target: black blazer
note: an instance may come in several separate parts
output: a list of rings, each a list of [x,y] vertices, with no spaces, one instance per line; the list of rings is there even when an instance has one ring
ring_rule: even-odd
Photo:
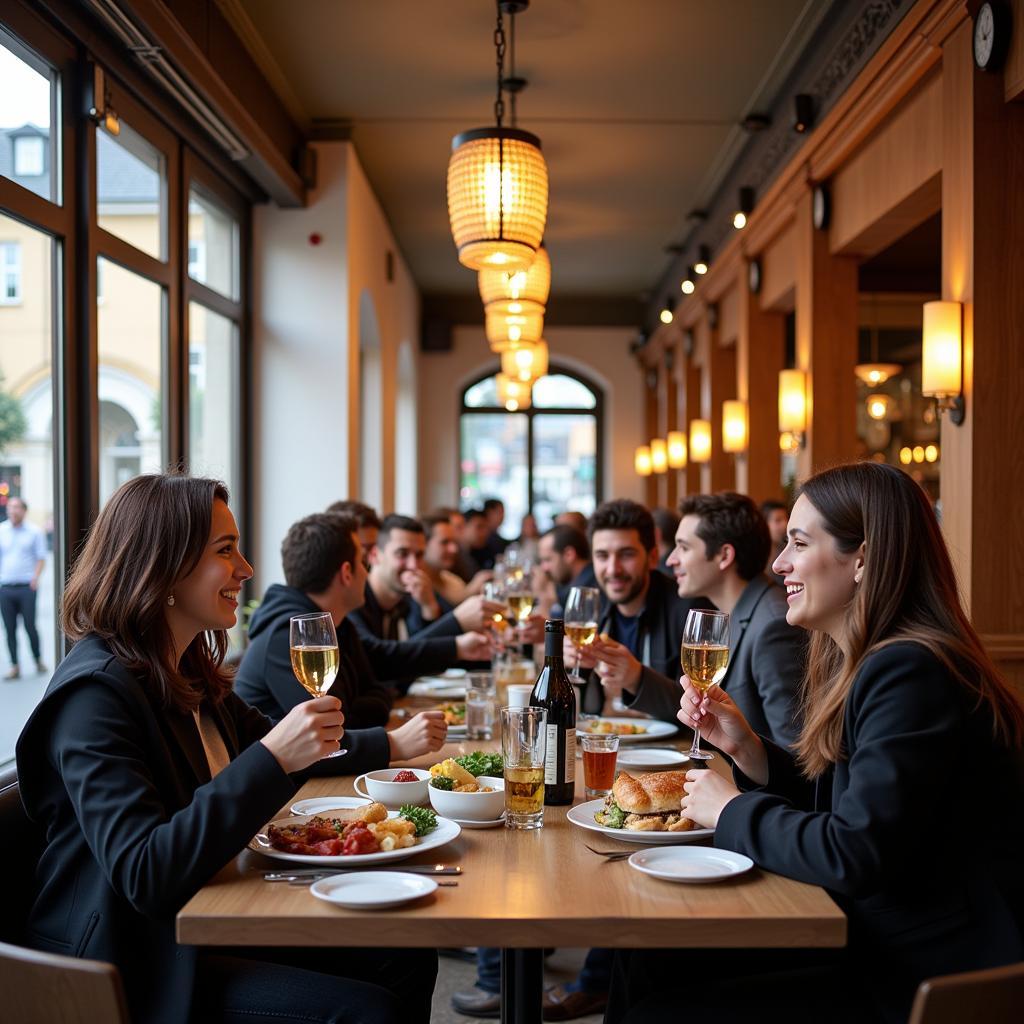
[[[1024,763],[1021,751],[1009,751],[994,742],[990,715],[929,650],[915,643],[901,642],[882,648],[865,659],[853,684],[844,716],[844,759],[813,784],[802,777],[791,754],[768,742],[769,784],[759,788],[737,772],[737,783],[746,791],[723,809],[714,838],[716,846],[744,853],[765,869],[826,888],[849,916],[849,951],[884,1019],[905,1022],[917,983],[927,977],[1006,964],[1024,959]]]
[[[175,943],[175,914],[209,879],[243,849],[251,837],[293,797],[298,784],[258,740],[269,730],[269,721],[233,694],[211,710],[232,761],[212,780],[193,716],[161,709],[142,680],[124,668],[101,639],[91,637],[79,642],[57,668],[44,696],[22,732],[17,745],[17,765],[23,803],[29,817],[45,828],[47,843],[35,876],[37,892],[29,920],[28,943],[44,951],[113,962],[121,970],[133,1022],[179,1024],[188,1020],[193,991],[197,949]]]
[[[786,622],[787,605],[785,592],[762,574],[748,583],[730,617],[730,662],[720,686],[734,701],[755,732],[783,746],[791,746],[799,736],[798,695],[805,668],[807,632]],[[667,721],[676,721],[681,695],[678,677],[669,680],[659,677],[646,677],[637,691],[631,707]]]

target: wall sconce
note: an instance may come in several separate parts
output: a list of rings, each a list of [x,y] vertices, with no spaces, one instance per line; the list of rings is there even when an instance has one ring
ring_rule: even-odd
[[[949,411],[951,423],[959,426],[964,422],[965,410],[962,367],[962,330],[963,308],[961,303],[952,301],[934,301],[923,304],[922,395],[937,398],[937,406],[940,413]]]
[[[794,454],[799,450],[800,446],[795,436],[792,432],[786,431],[779,434],[779,447],[781,452],[785,454]]]
[[[722,434],[724,451],[736,454],[746,452],[748,436],[747,407],[745,402],[738,400],[725,400],[722,406]]]
[[[798,448],[804,447],[807,422],[806,371],[796,369],[780,370],[778,392],[778,426],[781,433],[791,433],[793,439],[792,443]]]
[[[698,257],[693,267],[695,273],[702,276],[708,272],[710,261],[710,250],[708,246],[703,244],[698,247]]]
[[[709,462],[711,457],[712,441],[711,423],[707,420],[695,419],[690,422],[689,441],[689,457],[694,463],[703,464]]]
[[[651,467],[654,473],[660,474],[666,472],[668,467],[667,454],[667,445],[664,439],[656,438],[651,440],[650,445]]]
[[[681,431],[670,431],[667,436],[667,456],[669,468],[680,469],[687,467],[687,441],[686,434]]]
[[[733,216],[733,225],[737,230],[741,230],[746,226],[749,215],[752,213],[754,206],[754,188],[745,186],[739,189],[738,203],[738,207]]]
[[[636,447],[634,458],[634,467],[636,472],[639,476],[646,477],[651,475],[652,469],[651,451],[649,446],[644,445]]]

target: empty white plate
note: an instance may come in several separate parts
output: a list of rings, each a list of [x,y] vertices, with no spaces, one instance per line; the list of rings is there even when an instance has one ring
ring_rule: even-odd
[[[672,769],[678,769],[689,761],[689,756],[679,751],[666,748],[640,748],[636,749],[620,749],[617,755],[616,766],[625,769],[652,771]]]
[[[495,819],[481,821],[477,820],[457,819],[452,819],[464,829],[483,829],[492,828],[504,824],[505,818],[504,813],[501,816]]]
[[[292,815],[319,815],[331,810],[340,809],[347,809],[364,806],[370,803],[369,799],[360,797],[342,796],[326,796],[328,797],[310,798],[298,801],[291,806],[290,811]]]
[[[379,909],[397,906],[433,893],[438,887],[437,882],[431,877],[402,872],[367,871],[326,877],[314,883],[310,889],[314,896],[327,902],[354,909]]]
[[[641,872],[662,880],[690,883],[707,883],[723,880],[746,872],[754,866],[754,862],[746,856],[730,851],[692,846],[682,847],[677,846],[638,851],[629,857],[630,866]]]

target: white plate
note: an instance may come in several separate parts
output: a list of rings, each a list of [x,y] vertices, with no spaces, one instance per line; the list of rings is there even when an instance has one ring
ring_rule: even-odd
[[[440,699],[464,699],[466,694],[466,685],[453,678],[440,677],[422,677],[411,684],[408,691],[409,696],[422,696]]]
[[[499,817],[492,820],[480,821],[461,819],[451,819],[465,829],[486,829],[496,827],[504,824],[505,820],[504,813]]]
[[[620,750],[617,755],[616,767],[628,770],[651,771],[678,769],[690,760],[687,754],[667,748],[638,748],[629,750]]]
[[[606,716],[599,716],[598,721],[606,721],[616,724],[626,724],[643,726],[646,732],[638,734],[619,735],[620,744],[644,742],[653,739],[661,739],[676,734],[678,727],[669,723],[654,719],[643,719]],[[577,739],[583,734],[584,730],[577,726]]]
[[[731,851],[700,847],[676,847],[637,851],[628,858],[630,866],[641,872],[666,881],[692,883],[709,883],[723,880],[746,872],[754,866],[754,862],[748,857]]]
[[[456,739],[462,739],[466,738],[467,732],[467,728],[465,724],[459,725],[449,725],[447,731],[447,738]]]
[[[572,807],[567,816],[569,821],[578,827],[628,842],[649,845],[674,845],[685,844],[713,836],[714,829],[696,829],[686,832],[670,832],[636,831],[610,828],[599,824],[594,820],[594,814],[601,810],[605,802],[602,797]]]
[[[364,806],[372,801],[361,797],[345,796],[327,796],[318,798],[310,798],[298,801],[291,806],[290,810],[293,815],[318,815],[330,810],[341,809],[349,809]]]
[[[397,906],[433,893],[439,886],[432,877],[402,872],[377,872],[369,871],[327,877],[319,880],[310,887],[310,892],[319,899],[345,907],[356,909],[379,909]]]
[[[367,854],[325,856],[287,853],[273,849],[269,844],[265,833],[260,833],[249,842],[248,848],[271,858],[292,862],[326,866],[349,867],[395,861],[406,859],[419,853],[435,849],[455,840],[461,832],[461,827],[449,819],[438,816],[436,828],[411,847]],[[303,823],[304,815],[276,819],[273,824],[280,826]],[[390,812],[388,817],[398,817],[398,812]]]

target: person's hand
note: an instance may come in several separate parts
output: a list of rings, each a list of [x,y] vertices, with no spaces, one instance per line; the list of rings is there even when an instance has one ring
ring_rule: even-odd
[[[518,638],[520,643],[529,644],[544,644],[545,615],[533,613],[518,627]]]
[[[432,582],[426,572],[421,569],[404,571],[399,578],[409,595],[420,605],[424,620],[432,621],[440,616],[441,610]]]
[[[642,672],[642,666],[625,645],[599,635],[590,646],[597,660],[596,669],[607,695],[612,697],[621,696],[623,689],[635,693],[639,685]]]
[[[489,638],[484,634],[476,632],[467,632],[456,637],[456,649],[457,659],[463,661],[489,661],[493,649]]]
[[[702,737],[732,758],[740,768],[751,780],[762,784],[767,781],[767,759],[762,742],[751,728],[735,703],[719,686],[713,685],[704,696],[693,685],[687,676],[683,675],[680,680],[683,690],[677,719],[684,725],[699,731]]]
[[[740,795],[739,790],[729,781],[714,770],[704,769],[696,769],[687,771],[681,803],[682,814],[704,828],[716,828],[720,814],[728,802]]]
[[[507,611],[506,607],[499,603],[487,600],[480,594],[466,599],[454,609],[454,614],[461,628],[466,631],[481,631],[493,624],[493,615],[497,612]]]
[[[29,583],[30,589],[37,592],[39,582],[37,578],[33,578]]]
[[[271,752],[285,772],[290,773],[303,769],[339,749],[343,732],[344,716],[341,709],[341,702],[335,697],[327,695],[303,702],[296,706],[259,741]]]
[[[494,575],[493,570],[478,570],[466,586],[466,597],[482,594],[485,584],[493,579]]]
[[[567,665],[576,665],[576,657],[580,656],[579,668],[581,672],[595,668],[598,660],[591,645],[587,645],[582,648],[578,648],[565,636],[563,644],[563,656]]]
[[[439,749],[445,742],[448,727],[445,721],[444,712],[439,710],[431,710],[418,713],[403,725],[387,734],[390,746],[390,761],[409,760]]]

